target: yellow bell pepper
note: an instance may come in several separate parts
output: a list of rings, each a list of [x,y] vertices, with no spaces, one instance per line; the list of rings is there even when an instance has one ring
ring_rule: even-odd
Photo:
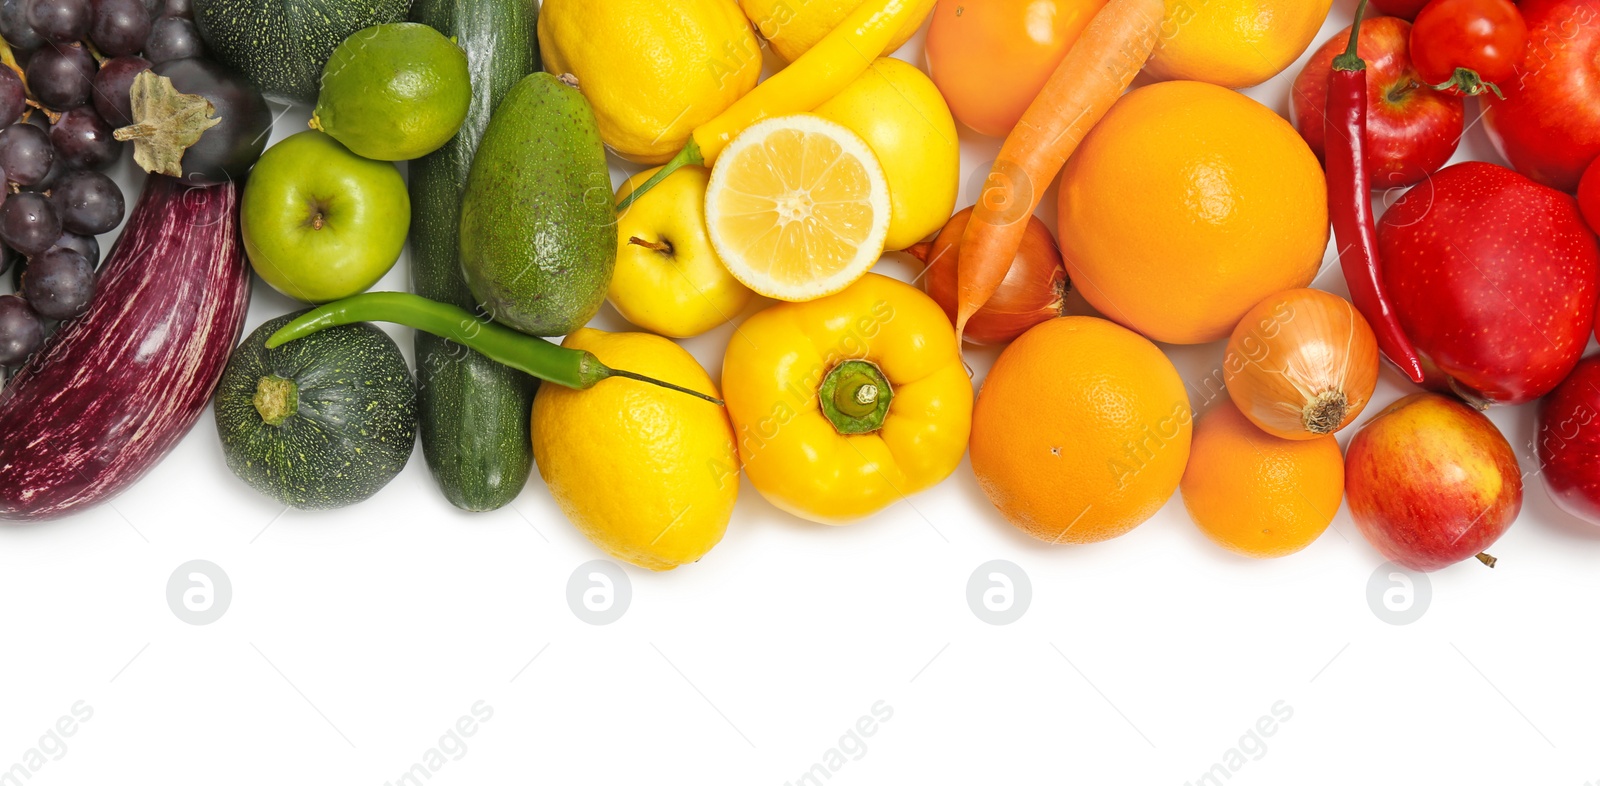
[[[870,273],[841,293],[804,303],[780,303],[749,318],[730,341],[723,366],[723,394],[735,428],[742,467],[756,489],[774,505],[797,516],[825,524],[839,524],[865,516],[940,482],[958,466],[967,446],[974,394],[946,316],[937,304],[913,286]]]
[[[720,114],[695,130],[684,148],[651,177],[617,204],[620,212],[669,175],[684,165],[709,165],[738,134],[755,123],[771,117],[808,112],[828,101],[866,72],[874,60],[883,55],[896,34],[930,12],[934,0],[871,0],[864,2],[801,57],[745,94]]]

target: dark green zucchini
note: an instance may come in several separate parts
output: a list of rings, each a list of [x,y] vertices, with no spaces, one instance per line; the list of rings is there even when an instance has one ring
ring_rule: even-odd
[[[211,56],[245,74],[261,90],[273,96],[307,104],[315,102],[324,66],[337,46],[350,35],[369,26],[403,20],[411,0],[193,0],[193,16]]]
[[[391,481],[404,468],[415,444],[416,392],[408,365],[398,347],[383,331],[368,323],[335,327],[268,351],[265,340],[298,314],[290,314],[267,322],[245,339],[231,355],[215,394],[215,418],[228,466],[240,478],[259,491],[298,509],[332,509],[365,500]]]
[[[410,164],[412,289],[418,294],[474,311],[477,305],[463,279],[458,253],[460,203],[477,146],[500,99],[524,76],[538,70],[539,59],[535,35],[536,7],[534,0],[417,0],[410,17],[456,39],[467,53],[474,90],[468,116],[457,136],[441,149]],[[500,365],[460,345],[418,331],[415,342],[423,452],[435,480],[451,504],[468,511],[494,510],[511,502],[526,484],[532,465],[530,414],[536,382],[532,377]]]

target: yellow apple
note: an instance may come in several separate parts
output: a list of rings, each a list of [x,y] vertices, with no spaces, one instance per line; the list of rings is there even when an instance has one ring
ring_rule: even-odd
[[[706,226],[705,203],[709,169],[686,165],[649,190],[618,217],[618,257],[607,299],[629,322],[654,333],[675,338],[694,337],[730,320],[742,311],[754,294],[730,274],[711,245]],[[636,174],[618,190],[619,201],[655,173],[659,167]]]

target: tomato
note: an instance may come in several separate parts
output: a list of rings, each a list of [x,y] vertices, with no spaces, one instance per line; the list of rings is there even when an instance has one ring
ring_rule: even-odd
[[[1107,0],[938,0],[928,34],[926,50],[930,74],[957,119],[975,131],[990,136],[1006,136],[1016,124],[1092,17],[1106,4]]]
[[[1578,197],[1582,213],[1594,233],[1600,234],[1600,158],[1596,158],[1589,166],[1581,181],[1578,191]]]
[[[1420,11],[1427,5],[1428,0],[1371,0],[1372,6],[1383,13],[1388,15],[1405,19],[1409,21],[1415,19]]]
[[[1412,31],[1411,50],[1419,75],[1437,88],[1464,95],[1478,95],[1488,90],[1500,94],[1499,85],[1514,79],[1524,59],[1528,40],[1528,27],[1517,7],[1509,0],[1433,0],[1418,14]]]

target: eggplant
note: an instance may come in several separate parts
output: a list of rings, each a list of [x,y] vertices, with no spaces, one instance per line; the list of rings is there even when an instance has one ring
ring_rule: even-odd
[[[134,160],[144,171],[182,178],[192,184],[242,183],[267,146],[274,118],[264,96],[239,73],[208,59],[188,58],[163,62],[135,76],[131,90],[143,100],[132,100],[135,124],[113,131],[114,139],[134,142]],[[204,111],[193,111],[198,104]]]
[[[174,447],[203,414],[243,328],[250,294],[250,273],[238,227],[239,188],[231,182],[202,188],[153,174],[102,268],[89,313],[68,323],[22,366],[0,393],[0,520],[31,521],[60,517],[103,502],[130,487]]]

